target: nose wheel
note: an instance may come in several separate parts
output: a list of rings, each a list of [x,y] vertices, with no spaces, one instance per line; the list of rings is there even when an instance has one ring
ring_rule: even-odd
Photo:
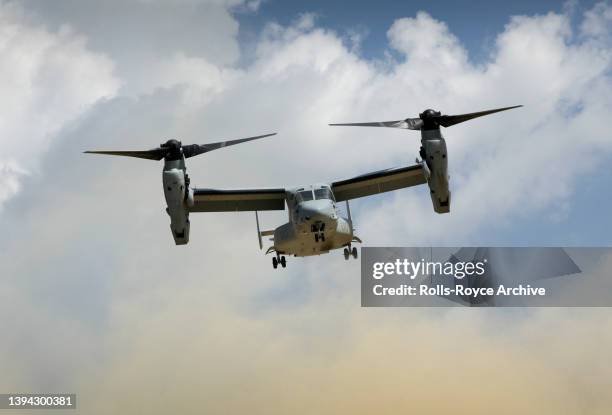
[[[284,268],[286,267],[286,260],[285,256],[283,256],[277,255],[277,256],[272,258],[272,262],[274,270],[275,268],[276,270],[279,264]]]
[[[344,249],[344,252],[343,250],[345,260],[348,260],[351,255],[354,259],[356,259],[358,258],[358,252],[356,247],[352,247],[352,249],[349,245],[349,247]]]

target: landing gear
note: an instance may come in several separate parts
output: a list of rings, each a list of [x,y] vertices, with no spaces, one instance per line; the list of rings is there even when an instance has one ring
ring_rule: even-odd
[[[349,245],[349,247],[344,249],[343,252],[345,260],[348,260],[351,255],[354,259],[356,259],[358,258],[358,252],[356,247],[352,247],[352,249]]]
[[[277,254],[277,256],[272,258],[272,262],[274,270],[275,268],[276,270],[279,264],[284,268],[286,267],[286,260],[285,256],[281,256]]]

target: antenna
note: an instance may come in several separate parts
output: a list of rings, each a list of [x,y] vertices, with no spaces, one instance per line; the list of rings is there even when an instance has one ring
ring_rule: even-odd
[[[256,220],[257,228],[257,232],[259,243],[260,249],[264,248],[263,247],[262,239],[261,235],[259,222],[258,217],[258,213],[259,212],[255,211]]]
[[[347,198],[346,202],[346,206],[348,218],[349,225],[351,230],[351,234],[354,231],[352,219],[350,209],[349,202]]]

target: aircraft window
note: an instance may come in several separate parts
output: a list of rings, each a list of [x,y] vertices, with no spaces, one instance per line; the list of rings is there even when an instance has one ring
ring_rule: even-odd
[[[307,191],[303,191],[299,192],[299,200],[302,201],[300,202],[313,200],[313,196],[312,191],[308,190]]]
[[[335,201],[332,193],[330,189],[328,188],[322,188],[320,189],[316,189],[315,192],[315,197],[317,200],[322,199],[329,199]]]

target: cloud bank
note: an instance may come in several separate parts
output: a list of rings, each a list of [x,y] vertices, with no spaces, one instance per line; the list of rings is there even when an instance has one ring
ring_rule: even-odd
[[[98,100],[112,97],[118,89],[118,81],[113,75],[113,61],[106,56],[88,51],[86,39],[66,26],[55,32],[51,32],[42,27],[31,24],[22,9],[11,3],[0,6],[0,87],[3,93],[0,103],[2,115],[0,126],[0,204],[16,193],[20,186],[20,178],[26,171],[37,168],[37,163],[57,137],[59,130],[66,124],[85,112]]]

